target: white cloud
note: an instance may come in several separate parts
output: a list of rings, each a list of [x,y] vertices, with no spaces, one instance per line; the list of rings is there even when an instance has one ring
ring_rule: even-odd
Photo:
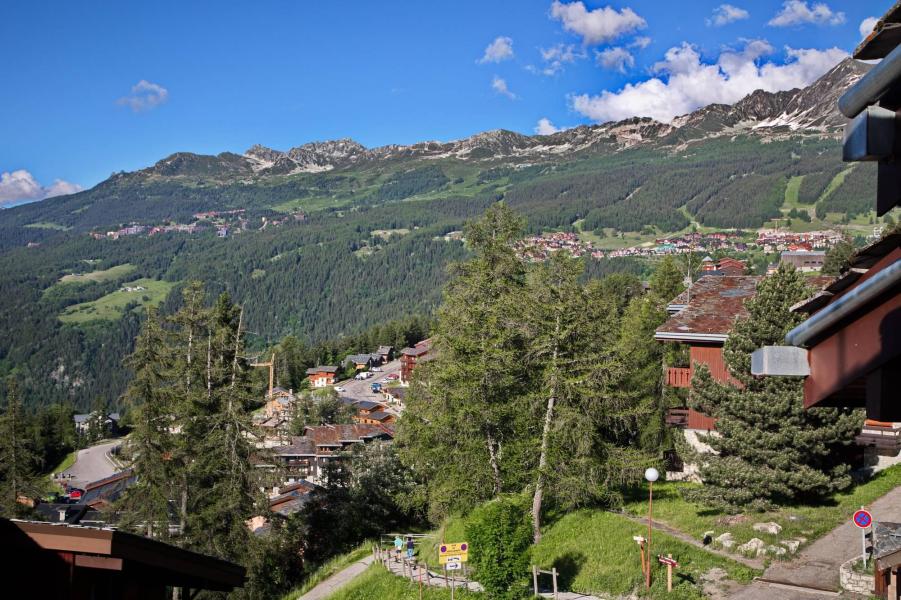
[[[37,181],[29,171],[23,169],[10,172],[0,172],[0,203],[8,201],[23,200],[38,200],[50,197],[74,193],[83,189],[80,185],[57,179],[51,185],[44,187]]]
[[[579,49],[573,44],[564,44],[560,43],[550,48],[539,48],[542,59],[544,62],[544,67],[539,70],[532,67],[529,70],[549,76],[555,75],[563,70],[565,65],[575,62],[577,60],[586,58],[586,54],[583,50]]]
[[[870,16],[866,18],[860,23],[859,30],[862,38],[864,38],[873,32],[874,28],[878,22],[878,18]]]
[[[497,93],[501,95],[505,96],[510,99],[516,99],[517,97],[508,87],[506,80],[495,75],[492,82],[492,89]]]
[[[778,14],[769,21],[769,26],[784,27],[808,23],[838,25],[845,22],[845,14],[841,12],[835,12],[824,3],[809,4],[806,0],[786,0]]]
[[[629,45],[629,47],[634,48],[645,49],[651,44],[652,40],[650,37],[644,36],[637,36]]]
[[[572,108],[579,113],[598,122],[624,119],[635,116],[644,116],[667,122],[676,117],[712,103],[732,104],[758,88],[771,92],[807,86],[849,55],[836,47],[826,50],[785,48],[787,60],[784,64],[757,60],[775,50],[765,40],[749,40],[742,50],[727,50],[721,53],[715,62],[705,62],[694,47],[686,43],[668,50],[664,60],[654,65],[653,69],[658,75],[644,81],[628,84],[618,91],[606,90],[595,96],[584,94],[570,97]]]
[[[499,36],[487,46],[481,59],[477,62],[483,64],[492,62],[497,63],[514,58],[513,41],[510,37]]]
[[[554,0],[551,7],[551,18],[561,21],[564,29],[581,37],[584,45],[595,45],[614,40],[626,34],[645,28],[647,24],[645,20],[631,9],[627,7],[619,11],[609,6],[592,10],[588,10],[582,1],[566,3]]]
[[[118,99],[117,104],[129,106],[135,112],[139,112],[152,109],[168,100],[168,90],[160,85],[142,79],[131,88],[131,93],[127,96]]]
[[[714,9],[713,16],[706,21],[708,26],[722,26],[739,20],[748,19],[750,15],[748,11],[730,4],[723,4]]]
[[[547,118],[541,118],[538,122],[534,129],[535,133],[539,135],[550,135],[559,131],[561,131],[561,129],[557,127]]]
[[[621,47],[611,47],[596,53],[596,59],[599,65],[607,69],[616,70],[624,74],[628,68],[634,67],[635,59],[629,51]]]

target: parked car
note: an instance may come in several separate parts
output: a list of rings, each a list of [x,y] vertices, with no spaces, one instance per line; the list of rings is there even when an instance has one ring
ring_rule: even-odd
[[[396,374],[390,374],[386,376],[385,379],[391,381],[397,380],[400,377]]]
[[[382,368],[378,367],[372,367],[371,370],[373,372],[382,372]]]
[[[339,386],[335,386],[334,389],[337,392],[344,392],[345,390],[343,387]]]
[[[375,383],[371,384],[371,390],[374,394],[380,391],[382,387],[380,383]]]

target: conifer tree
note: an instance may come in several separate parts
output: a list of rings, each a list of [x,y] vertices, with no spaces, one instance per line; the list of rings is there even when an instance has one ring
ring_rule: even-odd
[[[759,347],[782,343],[785,334],[803,318],[788,309],[810,293],[804,277],[789,266],[781,265],[777,271],[759,284],[755,298],[745,303],[749,315],[735,324],[724,349],[726,364],[739,385],[715,382],[706,368],[699,369],[693,380],[692,403],[696,408],[716,418],[720,436],[710,436],[705,439],[720,455],[705,455],[701,471],[705,486],[697,493],[711,504],[731,508],[760,508],[798,501],[812,501],[850,485],[849,467],[844,458],[862,422],[859,412],[830,408],[803,409],[803,383],[800,379],[783,377],[756,377],[750,374],[750,354]]]
[[[24,506],[17,501],[21,497],[33,497],[41,492],[35,470],[38,461],[27,433],[27,420],[22,407],[18,383],[11,375],[7,380],[6,404],[0,420],[0,514],[10,517],[23,515],[25,511]]]
[[[133,370],[134,376],[125,394],[125,399],[133,415],[133,428],[127,448],[137,477],[135,483],[122,498],[119,507],[123,515],[123,526],[141,531],[149,537],[169,538],[170,502],[173,498],[171,485],[174,478],[173,458],[176,436],[172,428],[175,424],[174,399],[169,381],[172,361],[169,337],[163,327],[156,309],[150,307],[143,328],[136,341],[134,353],[127,359],[126,365]]]

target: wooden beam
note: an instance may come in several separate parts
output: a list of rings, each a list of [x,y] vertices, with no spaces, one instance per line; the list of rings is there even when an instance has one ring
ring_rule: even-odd
[[[90,555],[77,554],[75,557],[75,566],[79,567],[119,571],[123,569],[123,560],[118,558]]]

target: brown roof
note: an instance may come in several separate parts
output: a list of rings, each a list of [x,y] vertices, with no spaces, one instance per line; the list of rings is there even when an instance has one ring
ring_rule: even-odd
[[[432,340],[430,338],[419,342],[412,347],[405,348],[401,350],[401,353],[408,356],[419,357],[429,352],[432,347]]]
[[[366,424],[343,424],[339,425],[327,425],[311,427],[306,427],[305,436],[311,439],[316,446],[341,446],[343,442],[358,442],[382,436],[388,436],[393,437],[394,433],[393,429],[382,425]]]
[[[744,303],[756,293],[756,286],[762,277],[756,276],[708,276],[700,278],[692,287],[675,298],[670,305],[685,306],[657,329],[655,337],[659,339],[679,341],[701,341],[724,342],[736,319],[746,314]]]
[[[290,445],[272,447],[272,450],[275,454],[283,456],[312,456],[316,454],[316,444],[309,438],[305,436],[292,436]]]
[[[310,368],[306,370],[306,374],[311,375],[322,373],[337,373],[340,367],[334,366],[319,366],[314,368]]]

